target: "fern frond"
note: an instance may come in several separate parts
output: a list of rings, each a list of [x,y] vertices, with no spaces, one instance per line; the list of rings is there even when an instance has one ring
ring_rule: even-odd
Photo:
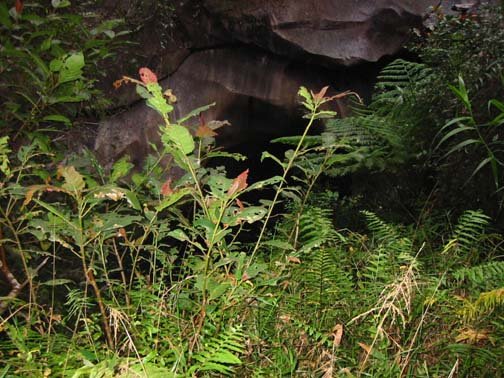
[[[367,211],[360,212],[365,216],[368,227],[372,233],[376,244],[372,251],[372,253],[368,258],[365,269],[362,276],[368,279],[366,284],[369,289],[375,292],[381,290],[381,285],[385,285],[391,282],[395,277],[396,273],[400,271],[402,266],[406,264],[414,264],[416,268],[417,262],[411,254],[413,246],[410,239],[401,235],[398,230],[398,227],[387,223],[382,220],[374,213]]]
[[[486,289],[504,286],[504,261],[493,261],[481,265],[470,267],[465,267],[457,270],[453,273],[453,277],[460,283],[466,281],[473,289]]]
[[[378,82],[375,88],[381,91],[373,98],[373,107],[379,114],[388,113],[392,107],[414,100],[416,90],[421,85],[432,75],[432,71],[426,65],[418,63],[406,61],[402,59],[396,59],[382,70],[378,78]]]
[[[462,310],[462,314],[465,320],[469,322],[479,319],[484,316],[489,314],[494,311],[498,307],[504,306],[504,287],[502,287],[497,289],[490,291],[482,293],[479,296],[474,302],[466,301]]]
[[[237,355],[244,353],[244,333],[238,328],[231,327],[227,330],[223,331],[217,336],[205,343],[204,349],[193,357],[195,362],[189,370],[189,377],[197,372],[210,371],[217,372],[228,376],[234,373],[234,366],[242,364],[241,360]]]
[[[295,267],[292,274],[292,294],[286,297],[284,311],[291,318],[296,318],[322,332],[327,332],[336,324],[337,320],[351,315],[349,310],[350,304],[348,300],[354,292],[354,287],[351,274],[349,270],[349,261],[346,261],[346,253],[343,249],[330,247],[321,247],[310,251],[301,256],[301,264]]]
[[[316,207],[307,207],[299,218],[299,240],[302,252],[306,252],[314,248],[317,248],[325,244],[337,241],[339,237],[339,235],[334,228],[332,221],[332,211],[329,209],[324,209]]]
[[[467,210],[461,215],[455,228],[452,236],[443,249],[442,253],[445,254],[447,253],[462,254],[466,255],[470,253],[471,249],[477,244],[489,223],[491,218],[480,211]]]
[[[380,242],[389,244],[395,242],[399,240],[399,236],[395,228],[382,220],[375,214],[369,211],[364,210],[360,212],[362,213],[366,219],[367,225],[369,229],[373,234],[374,237]]]

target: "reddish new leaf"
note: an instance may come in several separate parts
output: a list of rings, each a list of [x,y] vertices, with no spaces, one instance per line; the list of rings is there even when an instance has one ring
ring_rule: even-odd
[[[245,189],[248,186],[247,181],[249,170],[250,169],[246,169],[246,170],[236,177],[227,192],[228,196],[231,196],[240,191]]]
[[[240,210],[243,211],[245,209],[243,203],[238,199],[236,199],[236,202]]]
[[[319,92],[315,94],[312,91],[312,96],[317,102],[323,99],[329,87],[330,86],[325,86]]]
[[[139,69],[139,74],[141,79],[143,83],[147,85],[148,84],[156,83],[158,82],[157,77],[149,68],[143,67]]]
[[[23,1],[21,0],[16,0],[15,5],[15,9],[17,14],[20,15],[22,13],[24,6]]]
[[[169,196],[173,194],[173,190],[171,187],[171,178],[170,178],[162,185],[161,190],[161,194],[165,197]]]
[[[202,115],[201,114],[199,118],[200,120],[200,124],[195,134],[198,137],[202,138],[209,137],[213,137],[217,135],[207,124],[204,119]]]

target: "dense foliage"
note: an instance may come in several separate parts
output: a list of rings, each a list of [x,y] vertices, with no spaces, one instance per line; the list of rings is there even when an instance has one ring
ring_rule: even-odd
[[[500,134],[504,121],[503,91],[478,91],[479,86],[504,84],[502,33],[502,16],[494,14],[466,19],[446,18],[419,46],[423,63],[395,60],[381,71],[372,102],[365,107],[351,91],[330,97],[326,87],[315,93],[303,87],[298,92],[307,124],[303,135],[275,140],[293,147],[282,158],[264,151],[262,159],[272,159],[282,174],[250,184],[247,171],[229,178],[224,167],[210,165],[213,158],[243,160],[244,156],[225,152],[215,147],[215,130],[203,121],[193,134],[186,125],[213,105],[204,106],[176,120],[173,115],[173,93],[159,85],[155,73],[140,67],[139,78],[123,77],[116,85],[135,85],[137,93],[165,120],[159,131],[162,143],[137,170],[125,155],[107,172],[89,151],[60,157],[52,137],[84,113],[99,110],[93,83],[96,65],[114,49],[116,20],[82,32],[78,16],[60,13],[68,1],[52,1],[53,10],[0,7],[1,59],[3,105],[0,144],[0,265],[2,284],[0,291],[0,377],[192,377],[215,376],[262,377],[304,376],[309,377],[497,377],[504,368],[504,260],[498,218],[502,205],[503,181]],[[342,196],[320,179],[366,173],[396,175],[405,170],[432,174],[434,183],[410,201],[416,222],[393,223],[378,215],[380,207],[360,210],[359,198]],[[469,169],[453,173],[475,198],[483,193],[496,212],[486,215],[475,201],[444,202],[438,198],[448,189],[445,164],[452,164],[469,159]],[[449,44],[444,39],[459,38],[454,29],[471,39],[473,47],[492,45],[491,57],[474,64],[456,65],[455,56],[463,62],[480,57],[480,52],[465,52],[466,46]],[[356,99],[353,116],[339,120],[331,109],[332,101],[345,97]],[[309,135],[316,120],[326,122],[323,135]],[[437,62],[440,50],[450,53],[450,65]],[[443,109],[427,110],[441,93]],[[347,214],[365,227],[334,226],[356,224],[341,218]],[[248,192],[261,200],[246,201]]]

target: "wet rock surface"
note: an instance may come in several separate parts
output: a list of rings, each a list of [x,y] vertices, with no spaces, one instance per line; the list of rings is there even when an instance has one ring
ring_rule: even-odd
[[[213,102],[218,104],[205,114],[205,120],[228,120],[233,126],[220,129],[219,145],[231,148],[247,143],[261,143],[274,137],[297,134],[302,128],[301,111],[297,105],[296,94],[300,85],[316,90],[325,85],[330,85],[333,93],[350,89],[369,97],[377,72],[388,56],[397,53],[407,37],[408,30],[421,24],[429,6],[439,2],[432,0],[337,0],[257,0],[241,1],[219,0],[184,0],[176,2],[167,2],[170,21],[146,20],[150,13],[146,12],[138,36],[140,40],[138,56],[145,56],[122,64],[127,66],[126,72],[119,72],[119,65],[114,71],[113,81],[123,74],[137,75],[131,72],[135,64],[149,66],[161,77],[169,76],[161,83],[164,89],[171,88],[178,97],[174,117],[178,118],[195,108]],[[125,154],[129,154],[134,162],[140,163],[148,152],[150,143],[159,143],[157,132],[160,120],[152,110],[140,102],[132,105],[125,111],[101,122],[95,144],[97,154],[106,165]],[[136,96],[134,88],[125,86],[117,94],[117,105],[131,104]],[[111,12],[127,12],[131,7],[143,3],[133,0],[122,2],[118,9],[113,8],[114,0],[106,0]],[[175,33],[161,32],[163,22],[170,23]],[[336,104],[337,110],[345,114],[344,104]]]

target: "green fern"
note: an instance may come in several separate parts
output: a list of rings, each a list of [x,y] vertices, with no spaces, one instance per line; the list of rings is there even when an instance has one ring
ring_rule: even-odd
[[[489,314],[495,310],[496,308],[504,306],[504,287],[500,288],[486,292],[480,294],[474,302],[466,301],[462,310],[462,315],[466,321],[472,321],[480,319],[484,316]]]
[[[472,289],[483,289],[485,290],[497,287],[504,286],[504,261],[493,261],[481,265],[470,267],[466,267],[456,270],[453,274],[453,276],[458,283],[467,282]]]
[[[307,252],[314,248],[317,248],[323,245],[336,242],[340,238],[340,234],[334,229],[332,222],[332,211],[329,209],[324,209],[316,207],[307,207],[299,218],[299,242],[301,246],[301,252]]]
[[[398,105],[402,105],[406,103],[411,103],[415,101],[415,96],[416,92],[420,86],[425,84],[431,76],[432,72],[426,65],[418,63],[406,61],[402,59],[396,59],[382,70],[378,78],[378,82],[375,87],[381,92],[374,96],[372,107],[379,114],[387,114],[399,110]]]
[[[227,330],[223,331],[217,336],[211,339],[204,344],[204,349],[193,357],[194,361],[193,366],[188,370],[188,375],[191,376],[198,372],[210,371],[229,376],[233,374],[235,365],[243,364],[237,355],[244,353],[244,335],[241,329],[232,327]]]
[[[416,102],[416,92],[425,87],[433,72],[424,65],[397,59],[384,68],[378,78],[377,93],[368,107],[357,105],[353,107],[353,116],[340,119],[329,120],[326,124],[326,131],[322,134],[323,146],[338,143],[349,144],[347,150],[340,152],[338,157],[327,173],[334,176],[338,176],[350,173],[362,168],[384,170],[392,165],[406,161],[414,149],[409,141],[411,132],[422,118],[417,109]]]
[[[300,283],[299,288],[302,294],[302,305],[307,311],[304,313],[311,315],[313,321],[317,321],[320,328],[331,327],[335,324],[334,318],[337,314],[342,315],[340,310],[345,308],[347,299],[353,291],[353,283],[347,269],[344,269],[345,266],[344,253],[338,249],[332,248],[320,248],[311,252],[302,263],[302,265],[294,277]]]
[[[367,279],[363,284],[369,290],[376,293],[380,292],[384,286],[393,281],[400,272],[403,265],[413,263],[418,264],[412,255],[413,245],[410,239],[401,235],[398,227],[385,222],[373,213],[368,211],[361,211],[366,219],[368,227],[372,233],[374,240],[374,246],[370,255],[367,260],[362,276]]]
[[[452,236],[448,242],[444,246],[442,253],[447,254],[462,255],[466,256],[470,254],[472,250],[479,242],[483,233],[488,225],[491,218],[486,215],[481,211],[467,210],[461,215],[455,228]]]

